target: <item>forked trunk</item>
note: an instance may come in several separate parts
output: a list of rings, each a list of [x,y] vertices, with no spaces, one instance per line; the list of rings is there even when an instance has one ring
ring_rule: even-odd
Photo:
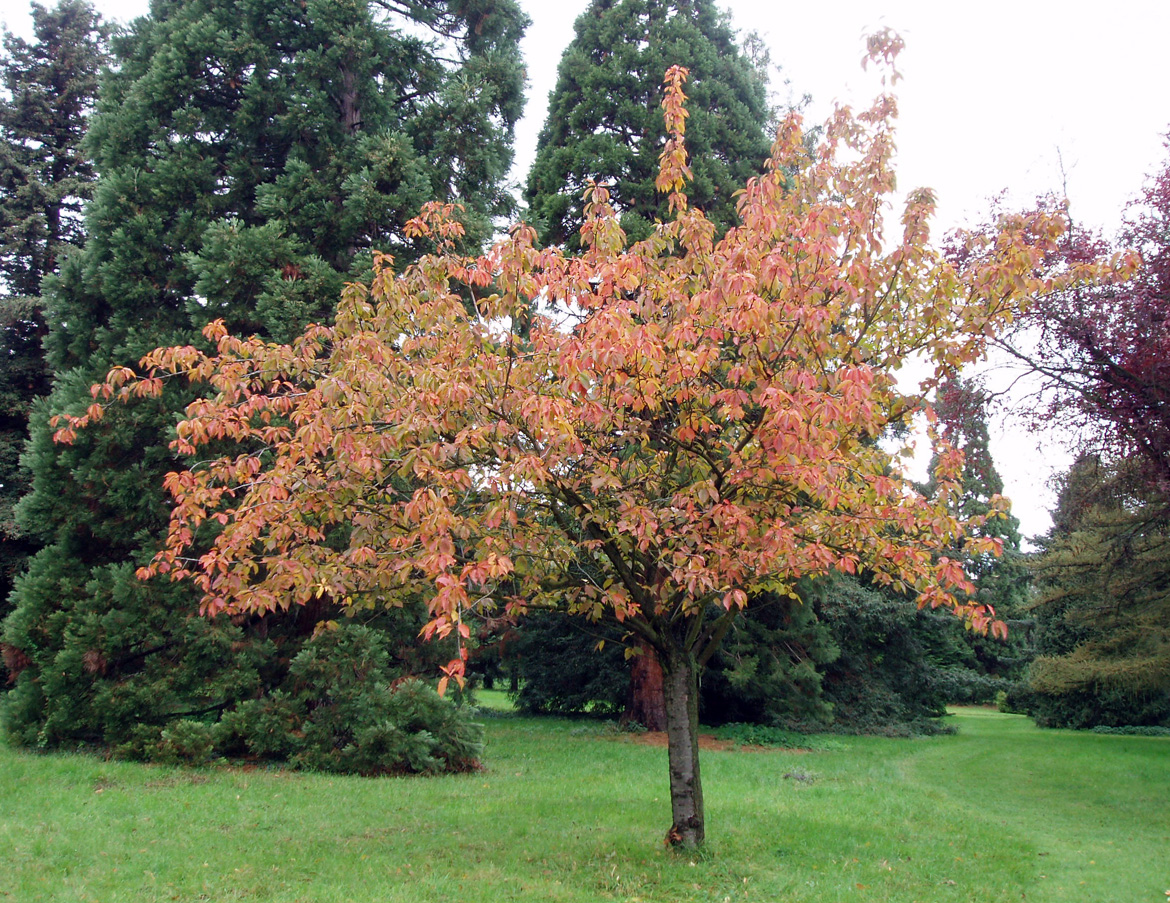
[[[704,806],[700,775],[698,737],[698,696],[697,667],[692,654],[679,651],[664,661],[664,690],[667,726],[670,787],[673,823],[666,840],[669,845],[690,848],[701,846],[705,839]]]

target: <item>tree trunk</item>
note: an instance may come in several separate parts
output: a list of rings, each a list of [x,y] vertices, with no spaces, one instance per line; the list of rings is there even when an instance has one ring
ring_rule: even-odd
[[[645,640],[638,639],[637,644],[640,653],[632,658],[631,665],[629,695],[627,707],[621,718],[622,724],[637,723],[651,731],[664,731],[668,728],[664,690],[664,672],[657,654]]]
[[[667,724],[669,772],[673,824],[666,838],[668,845],[692,848],[702,846],[705,836],[704,806],[700,775],[698,739],[698,670],[693,654],[678,650],[664,664],[664,689]]]

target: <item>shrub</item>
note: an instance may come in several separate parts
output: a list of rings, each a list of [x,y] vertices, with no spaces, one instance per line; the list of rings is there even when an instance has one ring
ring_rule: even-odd
[[[224,715],[220,722],[217,746],[226,756],[245,753],[262,758],[282,760],[289,759],[303,748],[302,717],[297,707],[284,692],[277,690],[262,699],[249,700]]]
[[[1015,681],[1008,688],[996,694],[996,707],[1001,712],[1010,714],[1031,715],[1034,705],[1034,695],[1026,682],[1022,681]]]
[[[1005,694],[1014,682],[1009,679],[986,674],[970,668],[940,668],[935,673],[935,679],[939,690],[950,704],[963,705],[984,705],[996,702],[999,694]]]
[[[223,753],[244,751],[263,758],[286,759],[295,767],[326,771],[367,774],[452,772],[476,769],[482,750],[482,726],[471,721],[469,712],[419,680],[410,679],[394,684],[386,638],[380,633],[352,622],[325,632],[307,643],[290,664],[288,676],[282,688],[265,698],[244,703],[223,717],[218,740]]]
[[[823,751],[845,749],[844,744],[833,739],[811,736],[767,725],[748,723],[730,723],[722,726],[718,731],[719,737],[747,746],[759,746],[791,749]]]
[[[1095,733],[1115,735],[1162,737],[1170,736],[1170,727],[1139,725],[1116,726],[1114,727],[1098,725],[1090,730]]]
[[[217,728],[214,724],[191,719],[181,719],[162,727],[151,725],[141,725],[133,730],[129,739],[115,748],[114,752],[117,757],[171,764],[203,765],[210,761],[216,745]]]
[[[1170,726],[1170,696],[1157,692],[1134,693],[1122,688],[1097,686],[1090,689],[1070,691],[1057,694],[1033,691],[1029,711],[1039,727],[1086,729],[1095,727],[1150,726]]]

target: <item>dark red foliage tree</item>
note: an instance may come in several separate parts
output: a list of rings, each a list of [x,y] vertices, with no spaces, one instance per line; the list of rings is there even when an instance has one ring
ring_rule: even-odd
[[[1079,287],[1039,298],[1021,322],[1022,328],[1001,345],[1042,379],[1043,412],[1080,431],[1086,444],[1114,458],[1139,457],[1146,486],[1158,496],[1170,499],[1170,159],[1130,206],[1128,221],[1119,238],[1120,246],[1139,252],[1142,260],[1129,279],[1121,283]],[[1053,265],[1059,267],[1102,256],[1109,246],[1101,237],[1073,229]]]
[[[1041,378],[1041,416],[1080,430],[1082,455],[1065,478],[1051,533],[1042,540],[1043,552],[1034,562],[1037,657],[1030,670],[1031,701],[1026,705],[1040,725],[1064,727],[1170,725],[1170,582],[1166,565],[1170,539],[1170,158],[1131,205],[1118,243],[1141,254],[1128,277],[1114,283],[1068,289],[1039,298],[1006,348]],[[1059,268],[1100,253],[1107,245],[1099,237],[1073,232],[1051,264]],[[1037,338],[1032,352],[1023,343]]]

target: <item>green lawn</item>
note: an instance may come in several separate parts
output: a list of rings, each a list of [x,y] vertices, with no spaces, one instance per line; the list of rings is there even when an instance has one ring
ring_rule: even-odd
[[[710,849],[703,857],[678,856],[660,843],[669,822],[665,752],[588,723],[504,716],[487,719],[487,770],[448,778],[357,779],[256,770],[189,770],[107,762],[87,756],[36,756],[0,748],[0,900],[27,901],[379,901],[713,901],[1033,901],[1165,903],[1170,885],[1170,739],[1038,731],[1025,718],[964,709],[953,717],[960,734],[916,741],[848,737],[837,750],[805,754],[748,751],[706,752],[703,757]]]

